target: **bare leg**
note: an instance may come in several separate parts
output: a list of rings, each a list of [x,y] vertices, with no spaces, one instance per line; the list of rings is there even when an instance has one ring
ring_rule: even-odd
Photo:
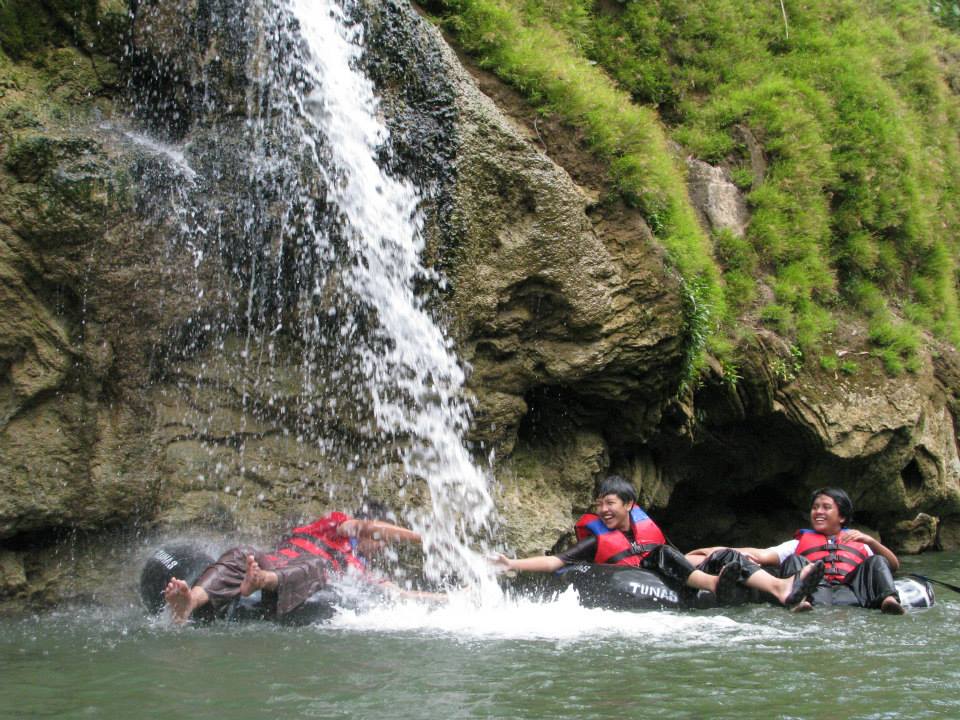
[[[706,590],[712,592],[716,592],[718,579],[716,575],[711,575],[699,570],[694,570],[687,579],[686,584],[690,587],[697,589]]]
[[[749,587],[770,593],[782,604],[786,604],[787,600],[794,589],[795,582],[799,579],[806,579],[811,573],[816,571],[814,564],[809,564],[802,569],[799,574],[785,578],[777,578],[762,570],[757,571],[750,576],[745,583]],[[799,608],[805,601],[794,603]]]
[[[190,588],[185,581],[173,577],[167,585],[163,592],[164,599],[170,609],[173,621],[177,624],[182,624],[186,623],[193,611],[208,602],[208,597],[206,591],[199,587]]]
[[[793,591],[794,577],[780,579],[763,570],[759,570],[750,576],[744,584],[750,587],[770,593],[782,604],[786,604],[787,599]],[[687,579],[687,585],[698,590],[707,590],[716,593],[718,577],[699,570],[694,570]],[[813,609],[812,605],[805,600],[795,604],[793,610],[800,612]],[[813,565],[808,565],[801,573],[801,577],[805,577],[813,571]]]
[[[246,559],[246,571],[240,586],[240,592],[241,596],[246,597],[257,591],[262,589],[271,590],[276,590],[278,583],[278,577],[275,572],[262,569],[256,561],[254,555],[248,555]]]

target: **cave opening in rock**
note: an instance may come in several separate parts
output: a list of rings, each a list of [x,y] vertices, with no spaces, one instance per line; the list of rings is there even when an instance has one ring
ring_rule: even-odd
[[[910,461],[901,471],[900,475],[905,488],[909,491],[917,491],[921,489],[923,485],[923,474],[916,458],[914,456]]]
[[[565,429],[579,424],[579,414],[570,402],[569,391],[557,386],[540,386],[528,392],[524,399],[527,404],[528,410],[521,420],[517,432],[518,442],[531,447],[551,444],[561,441]]]
[[[751,488],[732,491],[729,483],[714,483],[708,488],[696,483],[682,482],[675,487],[667,507],[654,512],[658,521],[665,527],[672,542],[685,551],[698,547],[718,545],[764,547],[784,541],[799,526],[804,525],[805,509],[796,507],[794,500],[783,492],[783,488],[789,487],[796,482],[779,476],[766,483]]]

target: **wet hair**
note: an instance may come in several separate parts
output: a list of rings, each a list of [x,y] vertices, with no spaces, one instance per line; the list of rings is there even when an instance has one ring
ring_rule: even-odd
[[[615,495],[625,503],[637,501],[637,493],[633,485],[621,476],[617,475],[610,475],[598,484],[596,492],[596,498],[601,498],[611,494]]]
[[[811,496],[810,503],[811,508],[818,496],[824,495],[829,497],[836,503],[840,515],[843,519],[843,523],[850,523],[853,518],[853,514],[854,510],[852,501],[848,495],[844,490],[836,488],[821,488],[814,491]]]

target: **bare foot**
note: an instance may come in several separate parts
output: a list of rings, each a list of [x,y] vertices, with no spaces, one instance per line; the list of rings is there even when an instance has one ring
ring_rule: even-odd
[[[253,555],[248,555],[246,561],[246,571],[240,586],[240,592],[241,596],[246,597],[259,590],[264,589],[271,590],[276,588],[277,584],[277,577],[275,572],[263,570],[256,561]]]
[[[170,609],[173,621],[177,624],[183,624],[187,622],[194,608],[194,600],[192,596],[190,588],[185,581],[173,577],[167,585],[162,593],[167,605]]]
[[[887,597],[882,601],[881,608],[881,612],[885,614],[900,615],[905,614],[905,610],[896,597],[891,595]]]
[[[781,602],[788,607],[792,607],[803,602],[816,591],[818,585],[823,577],[825,568],[822,559],[806,566],[793,576],[785,594],[779,598]]]
[[[814,606],[806,599],[789,608],[790,612],[796,613],[812,611]]]

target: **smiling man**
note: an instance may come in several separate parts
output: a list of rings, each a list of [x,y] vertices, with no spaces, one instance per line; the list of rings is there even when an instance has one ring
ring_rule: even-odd
[[[904,610],[899,599],[892,573],[899,568],[899,561],[896,555],[878,540],[863,532],[845,527],[853,518],[853,503],[845,491],[835,488],[821,488],[811,493],[810,528],[798,530],[793,539],[767,549],[737,548],[739,552],[764,565],[780,565],[782,575],[795,573],[811,562],[823,562],[825,567],[822,583],[812,596],[813,605],[848,605],[879,609],[886,614],[903,614]],[[706,548],[694,552],[706,554],[714,552],[719,548]]]
[[[810,609],[806,597],[815,590],[823,574],[823,563],[816,562],[798,570],[792,577],[776,578],[736,551],[728,548],[718,548],[715,553],[709,553],[698,566],[694,566],[681,552],[669,544],[661,530],[647,514],[636,505],[637,493],[633,486],[621,476],[611,475],[601,482],[597,491],[595,514],[586,514],[577,522],[576,529],[578,540],[576,544],[555,556],[537,556],[520,559],[512,559],[500,554],[494,563],[502,570],[553,572],[567,564],[584,563],[626,565],[654,571],[671,584],[715,592],[721,604],[734,594],[733,589],[739,584],[770,593],[781,603],[791,608]]]

